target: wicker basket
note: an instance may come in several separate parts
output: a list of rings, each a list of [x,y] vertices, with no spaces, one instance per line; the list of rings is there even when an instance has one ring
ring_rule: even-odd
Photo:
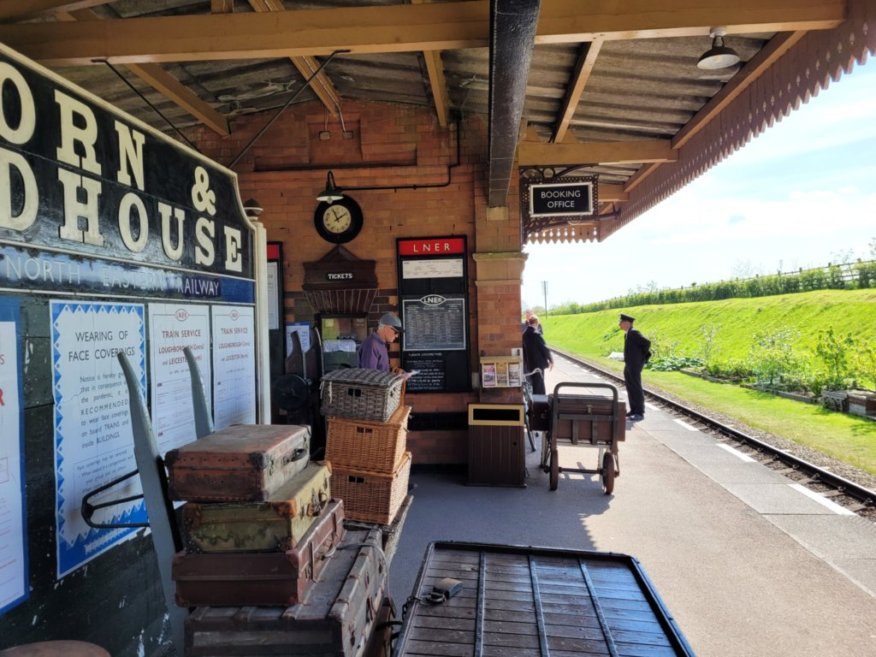
[[[323,415],[349,419],[387,421],[401,404],[404,379],[401,375],[369,369],[357,368],[342,368],[323,375],[320,386],[321,392],[321,411]]]
[[[393,473],[404,453],[406,445],[407,424],[411,411],[411,406],[400,406],[389,420],[385,423],[372,422],[359,420],[347,420],[331,417],[327,418],[328,429],[327,434],[326,459],[335,465],[375,472]]]
[[[344,468],[333,464],[332,487],[333,496],[343,500],[346,519],[385,525],[392,523],[407,494],[411,463],[411,452],[405,452],[401,461],[391,474]]]

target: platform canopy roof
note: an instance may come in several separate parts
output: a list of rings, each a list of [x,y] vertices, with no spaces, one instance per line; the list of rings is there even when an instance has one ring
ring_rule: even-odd
[[[575,221],[523,221],[528,240],[602,239],[676,191],[876,50],[876,4],[870,0],[677,0],[473,0],[302,0],[4,0],[0,5],[0,40],[131,114],[163,131],[200,124],[224,136],[234,129],[234,117],[281,108],[295,95],[294,103],[319,100],[332,121],[342,122],[345,103],[354,100],[430,106],[441,126],[449,126],[458,114],[483,114],[489,120],[489,206],[507,205],[512,175],[542,180],[554,177],[592,175],[598,176],[598,215]],[[741,62],[728,68],[704,70],[696,62],[712,45],[711,32],[723,27],[725,46],[737,51]]]

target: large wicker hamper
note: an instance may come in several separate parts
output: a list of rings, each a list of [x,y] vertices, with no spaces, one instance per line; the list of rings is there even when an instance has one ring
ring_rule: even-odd
[[[342,368],[325,374],[321,381],[321,411],[323,415],[350,419],[371,420],[386,422],[393,414],[401,403],[403,386],[405,380],[402,375],[370,369],[356,368]]]
[[[333,464],[332,490],[335,497],[343,500],[346,518],[376,524],[388,525],[392,523],[407,494],[412,456],[410,452],[405,452],[401,461],[391,474],[343,468]]]
[[[400,406],[386,423],[361,420],[350,420],[332,417],[327,418],[327,436],[326,459],[334,465],[368,471],[393,473],[404,453],[406,445],[407,426],[411,411],[411,406]]]

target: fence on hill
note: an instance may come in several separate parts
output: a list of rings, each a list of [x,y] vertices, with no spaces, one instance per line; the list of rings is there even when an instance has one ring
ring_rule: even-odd
[[[623,296],[587,304],[568,303],[551,309],[553,314],[576,314],[643,305],[683,303],[697,301],[711,301],[732,298],[749,298],[811,291],[825,289],[855,289],[876,288],[876,261],[859,261],[852,263],[832,264],[822,267],[768,275],[758,275],[750,278],[716,282],[671,289],[632,292]]]

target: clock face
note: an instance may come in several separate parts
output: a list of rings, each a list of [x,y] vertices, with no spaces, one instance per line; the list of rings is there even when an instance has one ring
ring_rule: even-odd
[[[363,225],[363,217],[361,209],[356,201],[345,195],[344,197],[332,203],[324,202],[319,203],[314,214],[314,225],[319,235],[328,242],[339,244],[348,242],[355,238],[361,230]]]
[[[352,223],[352,218],[349,209],[340,205],[330,205],[323,213],[323,224],[328,231],[335,234],[340,234],[349,229]]]

